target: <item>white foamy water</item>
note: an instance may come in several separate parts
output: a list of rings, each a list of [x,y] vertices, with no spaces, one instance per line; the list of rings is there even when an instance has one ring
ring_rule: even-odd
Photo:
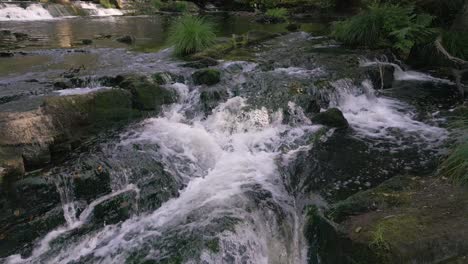
[[[319,76],[325,74],[325,72],[323,69],[319,68],[314,69],[310,70],[302,68],[296,67],[290,67],[286,68],[276,68],[274,71],[276,72],[285,73],[292,76],[309,76],[307,77],[315,76]]]
[[[0,21],[23,21],[42,20],[46,20],[53,19],[53,16],[40,4],[32,4],[24,8],[21,7],[15,4],[4,4],[0,6]]]
[[[87,11],[90,16],[102,16],[100,17],[109,16],[120,16],[124,14],[121,10],[113,8],[105,8],[100,5],[90,2],[77,2],[76,5]]]
[[[264,108],[247,110],[246,100],[240,97],[235,97],[220,105],[205,119],[198,118],[188,119],[181,112],[184,106],[194,103],[194,95],[198,94],[197,90],[188,93],[188,87],[182,84],[175,84],[171,86],[180,93],[182,102],[171,107],[161,117],[147,119],[139,131],[121,142],[122,145],[141,143],[158,145],[158,151],[164,164],[172,171],[186,179],[188,183],[178,196],[166,202],[156,211],[131,218],[119,225],[112,225],[80,238],[75,244],[66,245],[58,252],[51,255],[46,254],[52,241],[66,232],[78,227],[89,218],[94,206],[126,189],[114,192],[93,202],[81,214],[79,218],[71,221],[71,225],[50,232],[38,245],[30,258],[24,259],[16,255],[9,258],[9,263],[68,263],[76,261],[85,256],[90,257],[99,263],[124,263],[131,253],[141,248],[147,238],[158,240],[158,236],[176,228],[202,227],[221,217],[234,215],[243,221],[242,228],[238,227],[239,233],[226,231],[219,235],[221,249],[233,242],[244,243],[250,260],[254,263],[289,263],[293,264],[305,262],[306,249],[302,241],[299,223],[295,222],[296,213],[293,200],[285,190],[278,169],[277,159],[308,145],[308,136],[318,130],[320,126],[314,126],[301,115],[292,126],[283,124],[282,112],[271,113]],[[252,202],[244,192],[252,191],[254,187],[269,193],[268,197],[284,214],[291,226],[287,228],[282,224],[276,222],[274,213],[259,207],[258,212],[248,210]],[[207,259],[212,259],[211,263],[216,263],[223,255],[203,256]],[[160,252],[149,252],[148,258],[157,258]],[[278,232],[286,232],[289,234],[279,237]],[[290,112],[299,112],[296,108]]]
[[[332,84],[338,92],[337,97],[332,100],[332,106],[338,107],[341,110],[353,129],[362,137],[385,140],[389,140],[389,142],[397,142],[403,138],[412,138],[417,141],[438,144],[445,140],[448,134],[445,129],[430,125],[414,120],[415,114],[410,106],[395,99],[375,96],[372,84],[368,81],[363,82],[361,87],[355,87],[351,80],[340,80]]]
[[[421,72],[408,70],[408,71],[403,70],[400,66],[394,63],[375,60],[376,61],[362,60],[361,59],[360,64],[363,67],[375,66],[382,65],[386,65],[394,67],[395,71],[394,72],[394,76],[395,80],[400,81],[415,81],[432,82],[436,82],[448,84],[454,84],[452,81],[445,79],[434,77],[430,75]]]
[[[91,87],[87,87],[83,88],[73,88],[60,90],[54,91],[57,93],[61,96],[76,95],[92,93],[104,90],[113,89],[110,87],[97,87],[89,88]]]

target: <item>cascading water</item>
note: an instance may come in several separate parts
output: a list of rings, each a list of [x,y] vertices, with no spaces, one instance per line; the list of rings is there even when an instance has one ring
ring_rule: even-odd
[[[229,62],[218,66],[224,73],[222,85],[227,85],[230,94],[237,94],[207,113],[200,110],[200,94],[204,88],[180,83],[170,85],[179,95],[179,102],[164,109],[162,114],[130,127],[114,142],[107,143],[89,157],[99,161],[81,166],[72,172],[65,170],[51,176],[60,194],[66,223],[37,241],[31,253],[25,256],[13,255],[5,259],[5,263],[130,263],[179,261],[189,263],[307,263],[307,247],[302,236],[303,206],[307,201],[297,201],[296,194],[291,192],[282,170],[301,153],[315,150],[311,139],[322,127],[311,122],[298,104],[288,101],[283,109],[263,107],[273,98],[265,98],[262,106],[257,99],[262,91],[284,91],[289,97],[291,92],[302,93],[299,82],[310,83],[327,75],[327,68],[322,66],[286,65],[263,71],[257,64],[242,62]],[[329,99],[330,107],[339,107],[350,124],[353,134],[360,138],[401,144],[424,142],[439,144],[446,135],[445,130],[414,120],[411,107],[394,99],[377,96],[368,81],[358,85],[344,78],[331,82],[332,90],[320,93]],[[105,177],[103,171],[109,171],[110,189],[93,196],[75,193],[74,184],[79,175],[94,167],[101,177]],[[123,221],[98,222],[96,209],[116,200],[119,208],[130,208],[130,214]],[[287,41],[279,41],[281,48],[290,52],[290,45],[307,41],[309,37],[303,33],[285,37]],[[160,188],[149,195],[144,188]],[[70,91],[74,93],[89,92],[82,90]],[[158,66],[163,65],[163,61],[158,59]],[[156,196],[159,200],[151,205]],[[332,128],[326,136],[334,133]]]
[[[6,3],[4,4],[0,4],[0,21],[24,21],[47,20],[77,16],[76,10],[72,8],[67,8],[67,6],[56,4],[45,6],[41,4],[29,4],[25,7],[15,4],[10,4]],[[74,8],[82,9],[87,15],[92,16],[104,17],[111,16],[120,16],[124,14],[121,10],[113,8],[105,8],[97,4],[85,2],[73,2]]]
[[[53,17],[48,10],[44,8],[41,4],[32,4],[24,8],[19,6],[15,4],[0,4],[0,21],[15,21],[42,20],[53,19]]]
[[[84,10],[91,16],[118,16],[123,15],[123,12],[118,9],[112,8],[104,8],[101,6],[94,3],[88,2],[77,2],[75,4]]]

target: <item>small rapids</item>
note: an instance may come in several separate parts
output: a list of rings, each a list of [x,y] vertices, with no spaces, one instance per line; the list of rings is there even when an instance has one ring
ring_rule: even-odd
[[[302,65],[286,65],[263,71],[257,64],[242,62],[227,62],[217,67],[223,71],[223,81],[217,86],[226,86],[230,97],[208,112],[200,111],[200,94],[203,87],[193,86],[189,82],[166,85],[179,94],[179,101],[164,108],[161,114],[129,127],[112,142],[102,145],[100,158],[105,168],[110,170],[111,190],[106,194],[83,201],[77,201],[73,192],[74,175],[64,170],[54,178],[60,194],[66,224],[53,230],[37,241],[29,255],[13,255],[5,259],[5,263],[170,263],[174,260],[186,263],[263,263],[284,264],[307,263],[307,245],[303,236],[303,201],[298,201],[287,185],[282,168],[287,166],[299,155],[314,150],[313,138],[323,130],[323,126],[312,123],[300,105],[289,100],[284,108],[272,108],[252,103],[253,97],[258,96],[263,88],[284,89],[283,82],[304,82],[323,77],[327,72],[327,67],[306,67]],[[351,80],[344,78],[331,82],[328,107],[340,108],[351,126],[349,133],[370,142],[389,142],[398,148],[409,144],[418,148],[422,145],[439,146],[448,133],[443,129],[415,120],[415,112],[411,106],[392,98],[377,96],[369,81],[357,85]],[[122,196],[131,212],[130,217],[116,223],[96,223],[96,208]],[[160,204],[148,206],[145,191],[149,184],[147,180],[155,181],[161,192],[174,192]],[[59,95],[84,94],[108,87],[85,87],[58,91]],[[145,168],[161,164],[163,170],[159,171]],[[300,33],[301,42],[309,38]],[[322,141],[335,130],[330,129]],[[159,179],[166,177],[170,179],[165,182]],[[246,89],[253,89],[249,94]]]
[[[29,4],[25,7],[16,4],[6,3],[0,3],[0,21],[28,21],[47,20],[78,16],[74,12],[73,8],[69,9],[63,6],[57,4],[53,4],[49,6],[41,4]],[[120,16],[124,14],[121,10],[113,8],[105,8],[100,5],[92,3],[78,1],[73,3],[74,7],[80,9],[89,16],[105,17],[110,16]]]
[[[53,19],[53,17],[48,10],[44,8],[41,4],[32,4],[25,8],[19,6],[14,4],[0,4],[0,21],[16,21],[39,20],[44,20]]]

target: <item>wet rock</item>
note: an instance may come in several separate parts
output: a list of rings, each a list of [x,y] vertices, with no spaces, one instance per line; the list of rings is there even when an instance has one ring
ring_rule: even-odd
[[[208,69],[204,70],[200,70],[193,73],[192,76],[193,80],[196,85],[209,85],[207,86],[213,85],[219,82],[220,80],[221,75],[219,70],[211,69]]]
[[[29,35],[25,33],[18,32],[14,32],[13,34],[16,38],[19,41],[23,41],[28,39],[29,37]]]
[[[181,65],[183,67],[185,67],[199,69],[205,68],[218,65],[219,64],[218,61],[212,58],[207,57],[198,60],[186,63]]]
[[[29,177],[14,183],[6,190],[3,185],[0,195],[0,204],[2,209],[0,213],[0,257],[5,257],[31,244],[39,237],[44,235],[54,228],[64,223],[63,213],[60,204],[60,198],[53,183],[48,182],[44,177],[39,176],[35,177]]]
[[[265,15],[261,15],[261,16],[255,19],[256,22],[264,24],[277,24],[286,22],[286,20],[285,18],[275,17]]]
[[[65,89],[73,88],[73,85],[70,80],[66,79],[62,79],[60,80],[56,80],[53,84],[54,88],[58,90]]]
[[[0,46],[6,46],[11,45],[17,42],[17,40],[15,36],[12,31],[8,30],[0,30]]]
[[[85,39],[81,40],[81,43],[84,45],[91,45],[93,42],[93,40],[89,39]]]
[[[1,52],[0,53],[0,57],[5,57],[3,58],[8,57],[13,57],[14,55],[14,53],[12,52],[7,51],[3,51]]]
[[[27,171],[31,171],[35,169],[41,168],[45,166],[51,162],[51,155],[48,144],[35,144],[33,145],[29,145],[24,147],[22,151],[23,151],[23,159],[25,168]]]
[[[110,176],[108,172],[104,169],[103,169],[101,165],[93,164],[95,167],[88,171],[81,169],[83,171],[77,173],[77,177],[74,178],[74,192],[78,201],[82,199],[90,202],[98,197],[103,195],[112,191],[110,184]]]
[[[4,189],[8,185],[15,181],[23,176],[25,172],[25,168],[20,148],[11,146],[11,147],[2,146],[0,149],[0,185],[4,185]]]
[[[348,121],[345,118],[340,110],[336,108],[331,108],[314,116],[312,120],[315,124],[316,123],[332,127],[341,128],[341,129],[349,127]]]
[[[42,237],[55,228],[65,223],[62,207],[58,206],[53,209],[40,216],[33,217],[23,222],[11,223],[4,229],[0,228],[1,237],[0,238],[0,257],[6,257],[13,254],[18,253],[18,251],[30,251],[33,246],[33,242],[40,237]],[[40,206],[37,202],[33,204]]]
[[[121,9],[123,8],[123,5],[121,0],[111,0],[109,1],[111,5],[112,5],[116,8]]]
[[[116,41],[130,45],[134,43],[135,41],[135,37],[129,35],[125,35],[125,36],[118,37],[116,40]]]
[[[286,28],[288,31],[293,32],[298,31],[300,28],[301,27],[300,24],[292,23],[291,23],[287,25]]]
[[[203,110],[207,113],[208,113],[212,110],[220,103],[228,99],[229,95],[227,91],[223,88],[203,88],[201,91],[200,96],[200,100],[203,106]]]
[[[146,76],[132,75],[120,76],[119,78],[123,80],[119,83],[119,87],[130,91],[132,95],[132,104],[133,108],[141,110],[159,110],[163,104],[166,104],[174,102],[174,94],[167,90],[161,87],[157,84],[150,81]]]
[[[183,76],[181,76],[168,72],[159,72],[152,75],[152,79],[158,84],[161,85],[179,83],[184,83],[185,80]]]
[[[92,222],[102,224],[104,225],[113,224],[123,221],[131,217],[136,211],[136,197],[137,195],[135,191],[130,190],[114,196],[100,203],[94,208]]]
[[[394,77],[395,68],[393,66],[389,65],[381,65],[379,66],[373,67],[368,69],[367,73],[375,89],[385,89],[392,88]]]

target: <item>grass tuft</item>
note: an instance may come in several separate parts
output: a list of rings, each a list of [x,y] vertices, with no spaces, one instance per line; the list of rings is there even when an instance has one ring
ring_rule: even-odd
[[[169,40],[170,44],[174,46],[174,54],[180,56],[184,56],[192,54],[203,50],[213,45],[215,41],[216,35],[214,31],[214,26],[210,23],[206,21],[202,18],[189,15],[184,15],[184,16],[175,21],[175,23],[171,27]]]
[[[449,178],[453,182],[457,184],[464,185],[468,185],[468,142],[465,142],[455,148],[445,161],[441,165],[440,175]]]

